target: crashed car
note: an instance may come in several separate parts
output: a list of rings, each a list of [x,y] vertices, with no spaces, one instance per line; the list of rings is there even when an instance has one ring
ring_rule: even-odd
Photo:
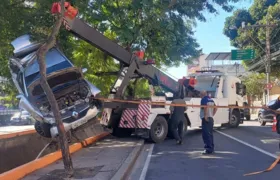
[[[95,118],[101,110],[101,102],[93,98],[99,95],[101,91],[83,77],[83,74],[86,70],[74,66],[68,58],[55,46],[48,51],[46,55],[46,67],[48,83],[52,90],[57,101],[64,126],[66,131],[75,129]],[[19,107],[29,112],[36,121],[35,126],[36,131],[42,136],[49,138],[53,138],[58,136],[58,130],[55,124],[55,121],[51,107],[45,94],[40,84],[40,75],[36,52],[39,49],[43,42],[33,42],[30,35],[24,35],[17,38],[11,43],[14,48],[13,55],[9,60],[9,66],[13,81],[20,94],[16,97],[20,99],[19,103]]]

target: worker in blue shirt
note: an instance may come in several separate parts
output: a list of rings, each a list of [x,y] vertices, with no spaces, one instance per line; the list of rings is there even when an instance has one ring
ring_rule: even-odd
[[[267,106],[263,106],[266,108],[273,109],[271,110],[276,110],[280,108],[280,95],[276,100],[274,104]],[[277,123],[276,124],[276,130],[279,135],[280,133],[280,114],[276,114]],[[280,142],[279,144],[279,150],[280,148]]]
[[[280,95],[276,100],[274,104],[271,105],[266,107],[266,106],[264,107],[274,110],[276,110],[280,108]],[[277,121],[276,126],[277,133],[280,134],[280,114],[277,114],[276,117]],[[280,145],[279,143],[279,147],[280,149]]]
[[[214,152],[214,144],[213,131],[214,121],[213,117],[218,109],[211,107],[201,107],[200,116],[202,120],[202,139],[203,137],[205,152],[204,150],[203,154],[210,154]],[[208,96],[206,91],[201,91],[201,105],[204,106],[214,106],[215,104],[213,100]]]

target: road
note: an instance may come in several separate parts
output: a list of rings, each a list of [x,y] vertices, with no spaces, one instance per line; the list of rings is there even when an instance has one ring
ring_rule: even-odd
[[[168,180],[172,179],[181,180],[226,180],[247,179],[245,180],[279,179],[280,173],[280,165],[278,165],[270,172],[249,176],[244,176],[244,174],[263,170],[269,167],[279,152],[278,144],[279,138],[277,134],[271,131],[271,125],[269,124],[263,128],[255,121],[246,121],[239,128],[233,129],[221,129],[214,132],[215,149],[216,153],[212,155],[202,155],[203,148],[203,144],[200,130],[189,130],[182,146],[175,145],[175,140],[167,140],[163,143],[159,144],[146,144],[135,165],[130,176],[130,180]]]
[[[8,134],[12,133],[19,132],[27,130],[31,130],[34,129],[34,125],[27,125],[23,126],[6,126],[0,127],[0,135],[4,134]]]

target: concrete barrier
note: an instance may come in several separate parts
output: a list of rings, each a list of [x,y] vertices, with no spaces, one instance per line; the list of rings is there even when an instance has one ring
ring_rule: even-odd
[[[18,136],[8,136],[4,138],[0,139],[0,173],[2,173],[12,169],[29,162],[35,160],[40,152],[51,140],[43,137],[34,132],[30,131],[30,132],[25,134],[23,133]],[[79,128],[75,133],[77,138],[81,140],[97,135],[104,132],[98,120],[93,120],[85,126]],[[44,152],[43,156],[49,154],[58,150],[58,146],[52,146]],[[76,142],[80,142],[74,138],[72,138],[71,144],[78,143]]]

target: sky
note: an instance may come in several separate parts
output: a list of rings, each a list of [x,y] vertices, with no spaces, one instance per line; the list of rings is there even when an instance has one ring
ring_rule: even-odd
[[[225,23],[226,18],[232,15],[232,12],[228,13],[224,11],[220,8],[218,8],[219,14],[217,15],[210,14],[205,12],[205,16],[207,20],[206,22],[197,22],[197,26],[195,28],[195,32],[194,36],[205,54],[207,54],[211,52],[229,52],[233,49],[237,49],[231,46],[230,45],[230,41],[223,33],[224,21]],[[168,69],[167,73],[179,79],[180,78],[187,75],[187,66],[182,64],[180,67],[173,67]],[[253,1],[254,0],[242,0],[239,2],[232,5],[234,5],[236,9],[246,8],[247,9],[252,5]]]

